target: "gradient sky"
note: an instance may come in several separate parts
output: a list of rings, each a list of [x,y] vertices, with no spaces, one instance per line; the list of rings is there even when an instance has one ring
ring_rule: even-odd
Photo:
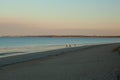
[[[45,35],[120,35],[120,0],[0,0],[0,35]]]

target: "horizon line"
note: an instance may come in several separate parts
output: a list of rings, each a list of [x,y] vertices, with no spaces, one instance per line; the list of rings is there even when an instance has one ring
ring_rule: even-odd
[[[4,36],[0,36],[1,37],[120,37],[120,35],[6,35]]]

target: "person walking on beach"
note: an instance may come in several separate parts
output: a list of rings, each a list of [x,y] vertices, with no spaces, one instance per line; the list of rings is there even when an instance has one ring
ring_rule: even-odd
[[[71,47],[70,43],[69,46],[70,47]]]
[[[67,47],[68,47],[67,43],[66,46]]]

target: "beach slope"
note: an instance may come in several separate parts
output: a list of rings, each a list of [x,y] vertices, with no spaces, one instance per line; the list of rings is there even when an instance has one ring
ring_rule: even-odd
[[[25,62],[12,65],[10,65],[3,67],[0,68],[0,80],[118,80],[119,75],[120,61],[120,56],[118,52],[113,52],[113,49],[116,47],[120,46],[119,42],[114,44],[107,44],[92,46],[78,50],[64,53],[64,54],[54,56],[50,56],[43,59],[41,59],[30,61]]]

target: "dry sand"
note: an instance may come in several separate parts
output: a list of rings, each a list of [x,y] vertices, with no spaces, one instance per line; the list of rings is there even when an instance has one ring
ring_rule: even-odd
[[[106,44],[108,45],[104,45],[92,46],[88,48],[77,50],[73,52],[69,52],[61,55],[51,56],[48,57],[43,59],[35,60],[22,63],[20,63],[3,67],[0,68],[0,80],[118,80],[117,77],[118,72],[120,65],[120,57],[118,53],[116,52],[112,52],[113,48],[120,46],[120,44]]]

